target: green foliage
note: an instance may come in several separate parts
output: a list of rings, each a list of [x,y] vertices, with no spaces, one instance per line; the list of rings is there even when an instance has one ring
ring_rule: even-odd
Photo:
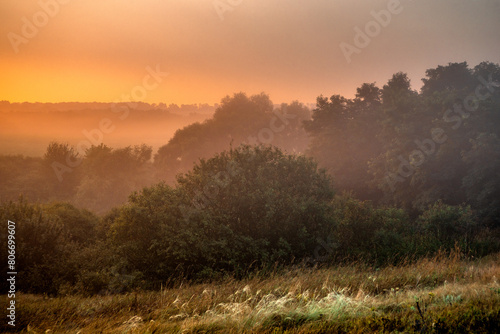
[[[129,205],[123,208],[111,227],[113,242],[121,255],[126,258],[131,270],[139,270],[152,279],[165,280],[170,276],[182,272],[191,277],[203,275],[214,276],[219,270],[242,274],[248,271],[248,265],[253,263],[257,267],[272,265],[275,261],[287,262],[309,256],[316,245],[315,239],[331,229],[328,204],[333,195],[330,180],[323,171],[318,171],[315,163],[305,157],[286,155],[276,148],[243,146],[220,154],[208,160],[202,160],[189,173],[179,176],[176,189],[163,184],[144,189],[141,193],[131,196]]]
[[[348,258],[356,260],[365,260],[374,261],[378,264],[390,262],[396,263],[409,256],[413,255],[416,250],[416,228],[409,216],[404,210],[395,208],[376,208],[369,202],[360,201],[348,195],[336,196],[332,202],[332,206],[334,211],[333,216],[337,226],[333,232],[336,248],[332,259],[343,260]]]
[[[477,256],[481,256],[499,249],[498,237],[487,233],[478,223],[478,217],[469,206],[456,206],[446,205],[441,200],[430,206],[415,219],[411,218],[405,210],[396,208],[376,208],[369,202],[360,201],[348,195],[336,196],[332,202],[333,218],[336,224],[331,233],[333,250],[331,256],[331,260],[340,260],[349,259],[370,261],[378,265],[390,263],[396,264],[402,261],[437,253],[441,251],[450,252],[457,246],[464,254]]]
[[[68,203],[56,202],[42,206],[43,211],[46,215],[50,215],[56,217],[62,227],[67,234],[70,240],[78,243],[82,245],[94,243],[96,240],[96,236],[95,232],[98,224],[98,219],[94,214],[87,210],[80,210]]]

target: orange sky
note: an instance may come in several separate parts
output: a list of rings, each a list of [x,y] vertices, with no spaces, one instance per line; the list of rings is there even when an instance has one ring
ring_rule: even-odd
[[[240,91],[250,94],[266,91],[275,103],[288,102],[297,99],[305,103],[314,102],[318,95],[342,94],[351,97],[363,82],[376,82],[380,87],[397,71],[408,72],[416,89],[428,68],[454,61],[467,61],[473,66],[484,60],[500,63],[500,0],[401,0],[396,14],[391,14],[390,22],[372,37],[368,46],[359,48],[348,63],[340,47],[343,42],[354,46],[355,26],[365,30],[366,24],[375,20],[371,12],[385,10],[396,0],[317,0],[311,1],[271,0],[100,0],[46,0],[34,1],[2,0],[0,4],[0,100],[19,102],[99,101],[106,102],[121,100],[122,96],[141,91],[148,66],[168,73],[155,89],[148,89],[141,99],[146,102],[185,103],[217,103],[225,95]],[[30,24],[39,24],[35,32],[28,30]]]

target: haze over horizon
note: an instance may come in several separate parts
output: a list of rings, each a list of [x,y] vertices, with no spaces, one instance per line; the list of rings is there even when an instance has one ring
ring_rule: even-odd
[[[317,96],[337,94],[352,97],[363,82],[375,82],[381,87],[396,71],[408,72],[414,89],[419,89],[426,69],[453,62],[467,61],[472,67],[485,60],[500,63],[500,45],[498,41],[500,1],[488,0],[396,1],[392,0],[330,1],[232,1],[222,0],[150,1],[103,1],[97,2],[44,0],[28,2],[8,0],[0,3],[0,50],[1,64],[0,100],[15,102],[104,102],[123,101],[123,96],[135,92],[139,100],[150,103],[218,103],[224,96],[241,91],[251,95],[262,92],[269,94],[274,104],[296,100],[306,103],[314,102]],[[162,72],[160,80],[145,79],[152,70]],[[359,39],[356,45],[357,28],[368,35],[369,41]],[[354,47],[358,50],[346,56],[346,45]],[[390,17],[381,15],[392,9]]]

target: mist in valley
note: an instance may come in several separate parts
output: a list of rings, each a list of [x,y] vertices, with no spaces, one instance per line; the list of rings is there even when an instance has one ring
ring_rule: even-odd
[[[0,154],[7,155],[15,155],[19,154],[34,157],[42,157],[49,143],[54,141],[68,144],[75,147],[81,142],[87,141],[95,145],[102,143],[112,147],[124,147],[143,143],[151,146],[156,150],[169,141],[177,130],[196,122],[202,122],[213,114],[215,106],[188,105],[182,106],[175,105],[167,106],[133,103],[133,107],[126,104],[98,103],[12,103],[5,101],[0,103]],[[111,122],[107,127],[107,134],[100,131],[100,123],[103,119]],[[101,134],[95,133],[96,128]]]
[[[6,0],[0,3],[0,150],[0,256],[4,278],[0,297],[8,306],[0,332],[200,333],[455,332],[499,332],[500,298],[500,122],[500,2],[495,0],[245,1],[213,0],[155,1],[78,1],[44,0],[29,2]]]

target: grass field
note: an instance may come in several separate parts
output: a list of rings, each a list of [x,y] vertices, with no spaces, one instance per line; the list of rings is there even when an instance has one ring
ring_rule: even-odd
[[[219,283],[189,285],[183,284],[176,288],[153,292],[138,292],[120,295],[86,297],[80,296],[67,296],[52,298],[36,295],[18,294],[16,300],[18,318],[15,330],[25,333],[326,333],[406,332],[441,333],[500,333],[500,253],[480,259],[463,259],[457,252],[398,266],[375,268],[362,264],[324,268],[295,268],[263,278],[258,276],[244,280],[227,279]],[[7,298],[2,296],[4,306]]]

